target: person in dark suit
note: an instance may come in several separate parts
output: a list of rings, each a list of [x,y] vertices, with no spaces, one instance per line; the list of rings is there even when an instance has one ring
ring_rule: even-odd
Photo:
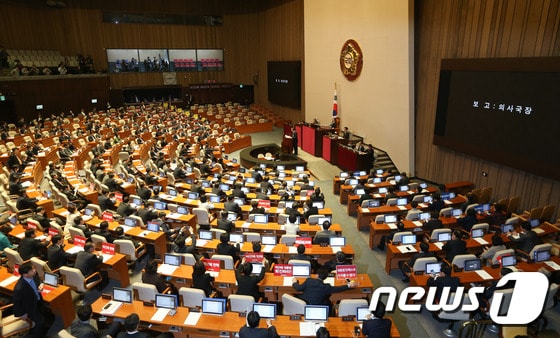
[[[204,263],[197,261],[193,267],[192,277],[193,281],[193,287],[204,291],[208,298],[215,290],[213,286],[214,277],[207,273],[206,274],[206,269]]]
[[[168,282],[157,272],[158,264],[158,260],[154,259],[150,259],[152,260],[148,261],[142,274],[141,279],[143,283],[150,284],[154,285],[157,289],[158,293],[163,293],[168,287],[171,294],[178,294],[178,290],[172,283]]]
[[[136,211],[136,215],[143,219],[144,224],[152,220],[158,219],[159,215],[158,211],[154,209],[153,202],[148,202],[145,206],[144,208],[140,208]]]
[[[190,253],[195,254],[196,250],[196,236],[193,232],[193,234],[191,234],[191,244],[187,247],[186,242],[187,238],[183,234],[179,234],[174,241],[173,252],[178,253]]]
[[[329,243],[330,236],[331,237],[335,237],[336,233],[330,230],[329,231],[331,224],[329,221],[324,221],[322,225],[323,230],[322,231],[318,231],[313,239],[313,244]]]
[[[44,261],[47,257],[45,250],[46,249],[51,238],[47,236],[47,239],[43,241],[36,239],[36,233],[34,229],[27,229],[25,232],[25,237],[21,241],[18,248],[20,255],[23,260],[28,260],[32,257],[41,257]]]
[[[228,212],[234,212],[238,215],[240,216],[241,214],[241,207],[235,202],[234,201],[234,197],[231,193],[227,198],[227,200],[224,204],[224,210]]]
[[[437,193],[432,194],[432,203],[428,206],[428,210],[432,211],[436,211],[438,214],[439,216],[439,212],[441,211],[441,209],[445,208],[445,203],[441,198],[441,196],[439,192],[435,192]]]
[[[108,192],[110,191],[103,191],[101,195],[98,198],[98,204],[101,210],[103,211],[107,210],[111,210],[116,211],[117,207],[114,198],[114,193]]]
[[[26,193],[25,189],[21,189],[19,193],[19,196],[16,201],[16,206],[18,210],[30,209],[35,212],[36,211],[38,207],[36,203],[38,200],[35,198],[29,198]]]
[[[263,207],[259,207],[258,205],[258,201],[257,199],[253,199],[251,202],[251,211],[250,209],[249,214],[265,214],[266,212],[265,208]]]
[[[312,215],[317,215],[319,214],[319,210],[317,207],[313,206],[313,201],[309,199],[305,202],[306,208],[305,209],[304,215],[303,215],[306,221],[310,218],[308,217]]]
[[[242,188],[242,184],[240,183],[235,183],[234,188],[231,194],[235,197],[246,199],[247,197],[245,193],[241,188]]]
[[[82,273],[85,278],[98,271],[98,266],[103,262],[103,258],[101,256],[94,253],[94,246],[92,242],[87,242],[84,247],[83,251],[77,253],[76,259],[74,267],[79,269]],[[102,274],[102,282],[98,285],[98,289],[102,290],[104,286],[108,283],[108,273],[105,271],[100,271]]]
[[[306,249],[304,244],[299,244],[297,247],[297,254],[289,259],[303,260],[311,262],[315,260],[314,259],[312,256],[305,254],[305,251]]]
[[[32,219],[37,221],[40,225],[40,229],[39,230],[43,232],[47,232],[50,227],[50,220],[45,215],[46,211],[43,207],[39,206],[37,209],[35,214],[31,217]]]
[[[331,338],[330,333],[326,327],[319,327],[319,329],[317,329],[316,336],[316,338]]]
[[[21,190],[25,190],[20,181],[20,176],[18,175],[12,175],[10,176],[9,185],[9,194],[12,195],[17,195],[19,194]]]
[[[439,218],[439,211],[433,210],[431,211],[430,212],[430,218],[422,227],[423,231],[426,233],[430,234],[432,233],[434,229],[438,229],[443,228],[443,224],[441,220]]]
[[[21,171],[23,170],[23,163],[22,161],[17,154],[17,148],[16,148],[11,151],[8,159],[6,163],[6,165],[10,170]]]
[[[140,319],[137,313],[132,313],[125,318],[124,323],[124,327],[126,331],[118,333],[117,338],[149,338],[150,336],[149,334],[144,332],[138,331],[138,328],[140,323]]]
[[[292,137],[293,153],[296,155],[298,155],[298,134],[295,128],[296,127],[292,128]]]
[[[246,319],[247,325],[243,326],[239,329],[239,338],[279,338],[276,328],[272,324],[270,319],[267,319],[266,322],[268,328],[259,328],[260,316],[258,312],[254,311],[250,311],[247,315]]]
[[[90,322],[93,312],[90,304],[86,304],[78,308],[77,313],[77,318],[72,323],[70,327],[70,332],[73,336],[83,338],[97,338],[109,336],[114,337],[117,335],[120,330],[120,323],[116,322],[111,323],[106,329],[98,331],[94,326],[90,324]]]
[[[435,275],[433,275],[428,279],[427,284],[428,287],[436,287],[435,300],[439,301],[444,287],[450,287],[450,293],[455,292],[457,288],[461,285],[459,278],[451,276],[452,270],[451,266],[447,264],[442,264],[441,272]]]
[[[217,246],[217,253],[223,255],[227,255],[231,256],[234,260],[234,261],[238,261],[239,260],[240,244],[233,245],[229,243],[230,238],[229,233],[222,233],[220,236],[220,242]]]
[[[19,267],[19,272],[21,276],[14,287],[13,296],[13,314],[17,317],[21,317],[28,318],[33,321],[34,325],[29,332],[29,337],[44,337],[54,320],[54,315],[43,300],[41,294],[41,282],[36,271],[30,262],[26,262]]]
[[[94,231],[94,234],[104,237],[107,242],[109,243],[113,243],[114,239],[114,237],[110,231],[109,230],[109,224],[107,221],[103,221],[99,223],[99,228]]]
[[[412,256],[408,263],[408,266],[404,264],[406,261],[398,261],[398,265],[403,275],[402,281],[406,283],[409,282],[409,278],[408,274],[412,272],[412,268],[414,265],[417,259],[425,257],[432,257],[433,253],[429,252],[429,244],[425,242],[421,242],[419,245],[420,251]]]
[[[385,338],[390,338],[390,334],[391,328],[392,323],[390,319],[384,318],[385,312],[385,305],[383,302],[379,301],[376,306],[375,310],[370,314],[366,315],[366,319],[363,323],[362,328],[362,332],[366,337]]]
[[[448,241],[443,245],[442,249],[445,253],[446,260],[451,263],[454,257],[459,254],[467,254],[466,242],[462,240],[463,234],[462,230],[457,229],[452,232],[452,239]]]
[[[47,263],[49,267],[53,270],[60,268],[62,266],[73,266],[69,263],[69,259],[75,260],[76,254],[71,254],[64,251],[64,237],[59,234],[52,237],[51,243],[47,250]]]
[[[335,287],[323,281],[328,277],[329,271],[323,267],[317,270],[318,278],[308,277],[303,284],[300,284],[297,278],[293,278],[293,282],[292,286],[298,291],[303,292],[299,297],[305,301],[309,305],[331,305],[329,299],[331,294],[347,290],[355,287],[359,284],[355,282],[348,282],[347,284]]]
[[[228,212],[224,210],[219,214],[221,215],[220,219],[217,220],[217,229],[221,229],[229,233],[236,227],[232,221],[228,220]]]
[[[466,215],[463,217],[458,219],[457,222],[466,232],[470,232],[473,226],[474,225],[478,223],[478,220],[474,208],[472,208],[466,211]]]
[[[321,190],[320,187],[316,187],[313,194],[310,196],[310,200],[313,202],[317,202],[324,201],[324,195]]]
[[[332,259],[328,261],[323,265],[327,270],[328,271],[332,271],[336,270],[336,267],[340,265],[345,265],[347,264],[346,259],[346,255],[343,251],[339,251],[335,254],[335,258]]]
[[[117,209],[117,213],[120,215],[125,218],[133,214],[136,210],[136,209],[129,204],[129,197],[127,196],[123,196],[123,200],[122,201],[119,205]]]
[[[263,295],[260,293],[258,284],[265,276],[266,268],[261,269],[260,274],[255,276],[251,275],[253,267],[252,263],[245,261],[244,257],[242,261],[237,268],[235,273],[236,279],[238,286],[236,294],[240,295],[244,295],[253,296],[256,302]],[[266,259],[263,258],[262,263],[263,267],[266,266]]]
[[[144,182],[140,182],[139,185],[139,187],[137,191],[137,195],[142,199],[145,201],[146,201],[150,198],[152,194],[152,190],[148,188]]]
[[[518,249],[526,253],[528,253],[532,250],[534,246],[541,243],[541,241],[536,232],[533,231],[531,226],[529,222],[523,221],[520,226],[519,232],[515,231],[507,234],[510,241],[516,244]],[[532,259],[535,257],[530,257],[528,258]]]

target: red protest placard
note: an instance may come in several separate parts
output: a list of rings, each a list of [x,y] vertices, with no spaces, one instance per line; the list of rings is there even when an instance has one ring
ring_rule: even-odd
[[[299,244],[303,244],[306,248],[311,248],[312,246],[312,238],[310,237],[297,237],[294,244],[296,246],[298,246]]]
[[[342,280],[346,279],[355,280],[357,277],[357,266],[355,265],[340,265],[336,266],[336,277],[338,280]]]
[[[19,269],[19,264],[14,264],[13,273],[14,276],[18,277],[20,276]]]
[[[258,207],[269,208],[270,208],[271,202],[270,200],[264,200],[260,199],[258,203]]]
[[[122,202],[123,200],[123,194],[120,192],[115,192],[114,194],[116,202],[117,201]]]
[[[204,259],[203,262],[205,265],[207,271],[210,272],[219,272],[220,270],[220,260],[208,259]]]
[[[105,221],[112,222],[113,220],[113,214],[108,212],[104,212],[102,215],[102,220]]]
[[[274,267],[274,276],[291,277],[293,276],[293,266],[288,264],[275,264]]]
[[[102,253],[105,254],[114,255],[115,253],[115,244],[109,243],[102,243]]]
[[[48,234],[50,237],[54,237],[54,236],[59,234],[59,231],[56,229],[52,227],[51,226],[48,230]]]
[[[264,255],[262,252],[247,252],[244,257],[246,262],[255,263],[262,263]]]
[[[36,230],[37,228],[35,223],[33,222],[29,222],[28,220],[27,224],[26,224],[28,229],[32,229]]]
[[[73,242],[74,245],[78,246],[83,248],[84,247],[86,242],[86,238],[81,236],[75,236]]]

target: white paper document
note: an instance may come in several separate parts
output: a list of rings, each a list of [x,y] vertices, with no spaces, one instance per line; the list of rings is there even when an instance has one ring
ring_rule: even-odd
[[[164,308],[159,308],[154,314],[151,318],[151,320],[155,321],[159,321],[161,322],[170,311],[170,309]]]
[[[416,248],[412,245],[401,245],[397,247],[400,252],[403,253],[412,253],[417,252]]]
[[[185,325],[189,325],[196,326],[202,314],[201,312],[190,312],[184,322]]]
[[[475,238],[473,239],[479,243],[479,244],[484,245],[488,245],[489,243],[485,240],[483,239],[485,238],[478,237],[480,238]]]
[[[490,280],[494,278],[489,274],[489,273],[484,270],[476,270],[476,272],[479,276],[485,280]]]
[[[158,273],[164,275],[168,275],[166,276],[172,275],[177,268],[177,266],[172,265],[163,263],[165,264],[160,264],[157,270]]]
[[[6,288],[6,287],[14,282],[15,282],[20,278],[18,277],[13,275],[9,277],[0,282],[0,286]]]
[[[316,336],[317,331],[320,327],[324,327],[324,323],[306,322],[300,322],[300,336]]]

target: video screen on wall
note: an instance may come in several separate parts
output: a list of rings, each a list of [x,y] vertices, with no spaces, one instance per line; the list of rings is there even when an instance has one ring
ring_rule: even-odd
[[[299,109],[301,106],[301,61],[268,61],[267,65],[268,91],[268,100],[272,103],[283,106]]]
[[[192,71],[224,71],[224,56],[223,49],[106,49],[109,73],[146,72]]]
[[[503,58],[499,59],[442,59],[433,144],[460,152],[557,180],[560,179],[560,147],[556,146],[555,135],[560,125],[560,96],[558,90],[560,79],[560,58]]]

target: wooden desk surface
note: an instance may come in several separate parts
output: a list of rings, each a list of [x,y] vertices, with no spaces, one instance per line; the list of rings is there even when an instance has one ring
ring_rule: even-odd
[[[142,302],[134,300],[132,304],[123,304],[115,313],[112,317],[124,319],[129,313],[137,313],[142,322],[153,324],[152,329],[163,332],[168,331],[171,326],[180,327],[182,330],[181,334],[199,334],[209,336],[218,336],[223,334],[228,337],[232,337],[242,326],[246,325],[246,318],[241,316],[237,313],[231,312],[227,312],[222,316],[217,316],[202,314],[195,326],[184,324],[189,312],[188,308],[182,307],[178,307],[175,316],[165,316],[162,322],[157,322],[151,319],[157,310],[154,306],[144,306]],[[349,338],[353,337],[354,328],[358,323],[354,321],[343,321],[341,317],[329,317],[328,321],[325,325],[333,337],[340,337]],[[285,316],[279,315],[273,322],[280,336],[296,337],[300,337],[299,321],[290,320],[290,316]],[[92,304],[93,312],[98,315],[108,300],[100,298]],[[398,330],[394,324],[391,330],[391,337],[400,337]],[[261,320],[259,327],[266,327],[265,321]]]

